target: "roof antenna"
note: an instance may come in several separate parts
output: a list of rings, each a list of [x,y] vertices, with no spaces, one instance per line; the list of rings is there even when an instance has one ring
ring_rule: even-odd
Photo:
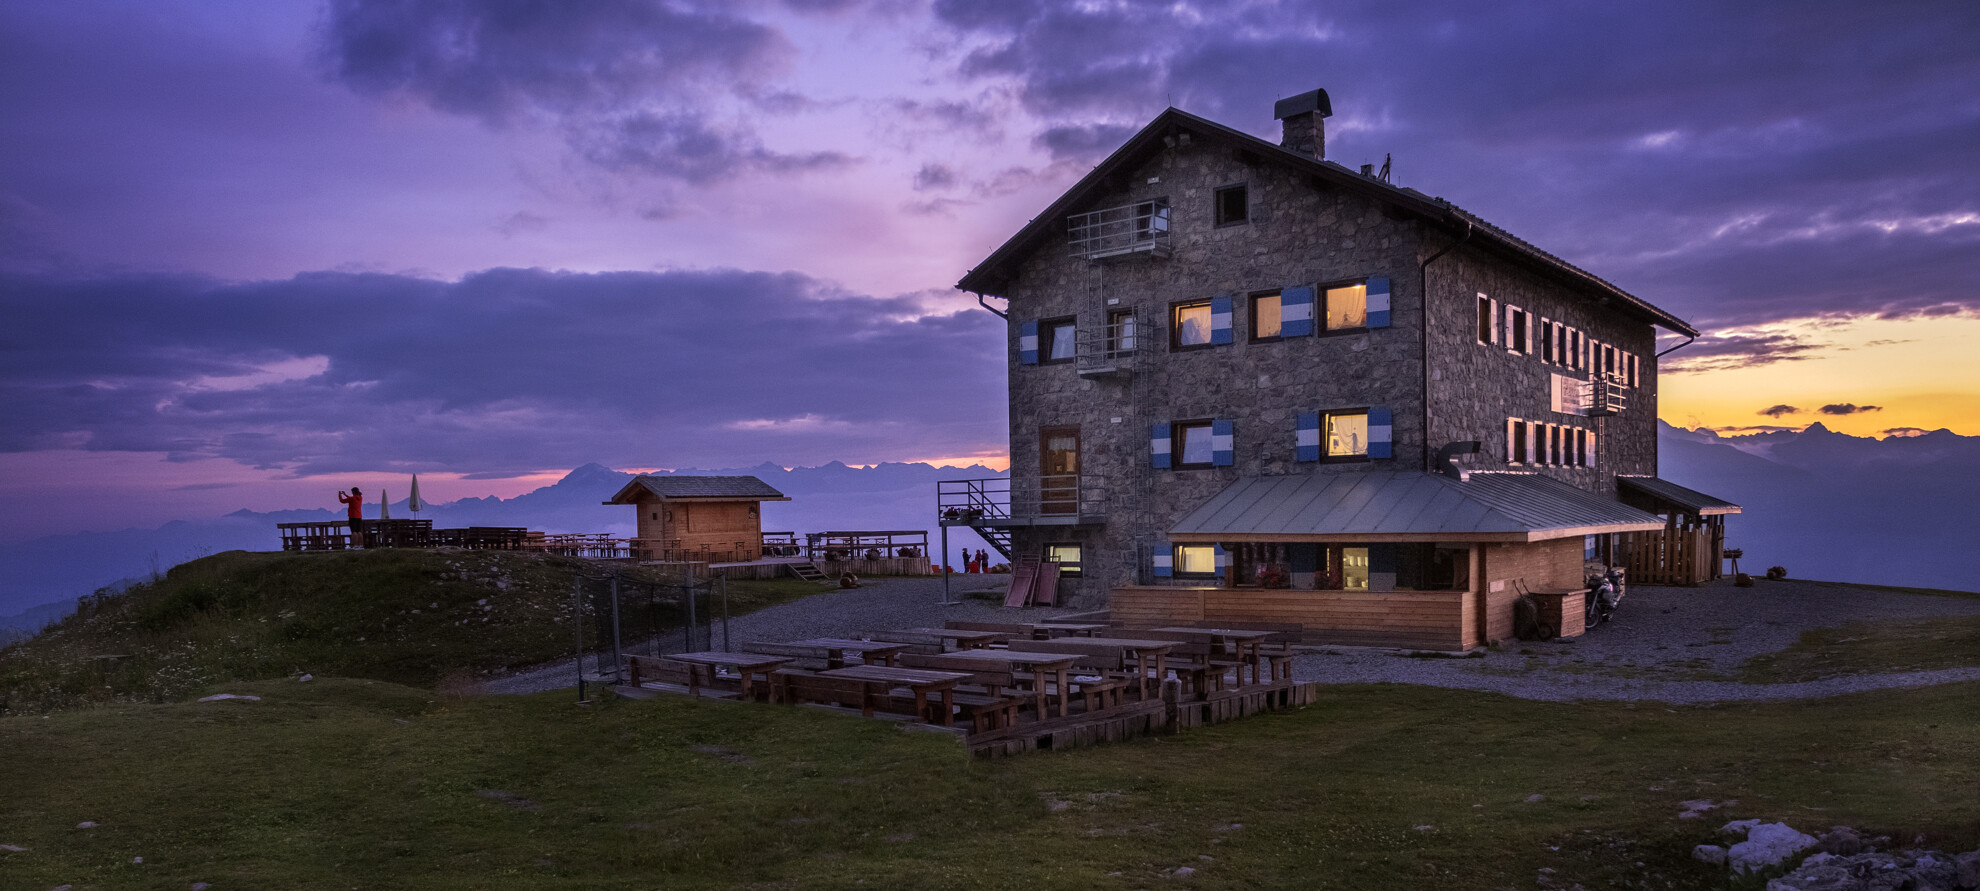
[[[1385,152],[1385,159],[1380,169],[1378,176],[1381,181],[1388,182],[1390,179],[1392,163],[1392,154]]]

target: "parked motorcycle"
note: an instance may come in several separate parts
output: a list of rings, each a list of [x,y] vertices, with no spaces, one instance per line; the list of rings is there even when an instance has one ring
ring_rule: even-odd
[[[1611,568],[1602,575],[1588,577],[1589,590],[1585,595],[1585,629],[1592,629],[1610,618],[1623,597],[1625,588],[1624,573],[1620,568]]]

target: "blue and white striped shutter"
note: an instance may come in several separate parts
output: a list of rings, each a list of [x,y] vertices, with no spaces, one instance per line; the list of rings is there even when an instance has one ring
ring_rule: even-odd
[[[1232,298],[1227,296],[1211,298],[1211,344],[1233,344],[1232,315]]]
[[[1170,424],[1166,423],[1157,423],[1151,426],[1150,435],[1152,468],[1157,469],[1168,469],[1172,468],[1171,449],[1172,437]]]
[[[1371,406],[1368,412],[1368,457],[1372,459],[1385,459],[1392,458],[1392,412],[1386,405]]]
[[[1213,546],[1215,572],[1221,575],[1229,565],[1229,560],[1228,553],[1219,543]]]
[[[1316,412],[1304,412],[1297,415],[1296,436],[1296,460],[1302,462],[1317,462],[1320,458],[1320,415]]]
[[[1234,462],[1234,422],[1230,420],[1212,420],[1212,466],[1232,466]]]
[[[1371,277],[1366,284],[1366,305],[1367,309],[1366,326],[1370,328],[1391,327],[1391,317],[1390,280],[1385,277]]]
[[[1310,336],[1314,334],[1315,289],[1307,286],[1283,288],[1280,296],[1281,310],[1281,337]]]
[[[1039,360],[1039,339],[1038,320],[1021,322],[1019,342],[1019,359],[1021,365],[1037,365]]]
[[[1158,540],[1155,544],[1152,559],[1153,575],[1157,578],[1173,578],[1173,548],[1168,541]]]

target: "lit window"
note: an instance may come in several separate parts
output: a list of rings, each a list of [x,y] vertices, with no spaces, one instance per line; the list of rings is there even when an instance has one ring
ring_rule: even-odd
[[[1369,547],[1345,547],[1340,549],[1342,588],[1346,590],[1365,590],[1369,589],[1370,573]]]
[[[1061,577],[1077,577],[1081,576],[1082,545],[1075,543],[1046,544],[1044,559],[1049,562],[1058,563]]]
[[[1211,545],[1182,544],[1174,546],[1173,563],[1173,570],[1176,575],[1211,576],[1216,573],[1215,546]]]
[[[1176,468],[1212,467],[1214,452],[1212,422],[1208,420],[1198,421],[1178,422],[1173,427],[1172,455],[1177,456]]]
[[[1246,222],[1248,218],[1248,194],[1246,186],[1240,185],[1215,190],[1215,223],[1220,226]]]
[[[1325,458],[1338,459],[1366,458],[1368,453],[1368,420],[1366,412],[1340,412],[1326,414],[1324,418],[1324,429],[1326,436]]]
[[[1367,328],[1367,289],[1364,283],[1345,286],[1328,288],[1325,292],[1325,331],[1335,331]]]
[[[1040,329],[1043,342],[1041,346],[1045,362],[1059,362],[1068,361],[1074,358],[1076,349],[1075,320],[1070,318],[1041,322]]]
[[[1252,306],[1253,340],[1279,339],[1282,335],[1283,328],[1282,315],[1282,295],[1274,294],[1254,296]]]
[[[1174,305],[1172,327],[1173,336],[1172,345],[1176,349],[1211,345],[1212,306],[1209,300]]]

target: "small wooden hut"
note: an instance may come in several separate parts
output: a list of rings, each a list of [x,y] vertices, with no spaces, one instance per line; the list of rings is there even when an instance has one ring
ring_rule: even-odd
[[[672,562],[751,562],[762,557],[761,502],[792,500],[754,476],[670,476],[640,475],[604,504],[636,506],[637,513],[637,539],[633,548],[637,559]]]

